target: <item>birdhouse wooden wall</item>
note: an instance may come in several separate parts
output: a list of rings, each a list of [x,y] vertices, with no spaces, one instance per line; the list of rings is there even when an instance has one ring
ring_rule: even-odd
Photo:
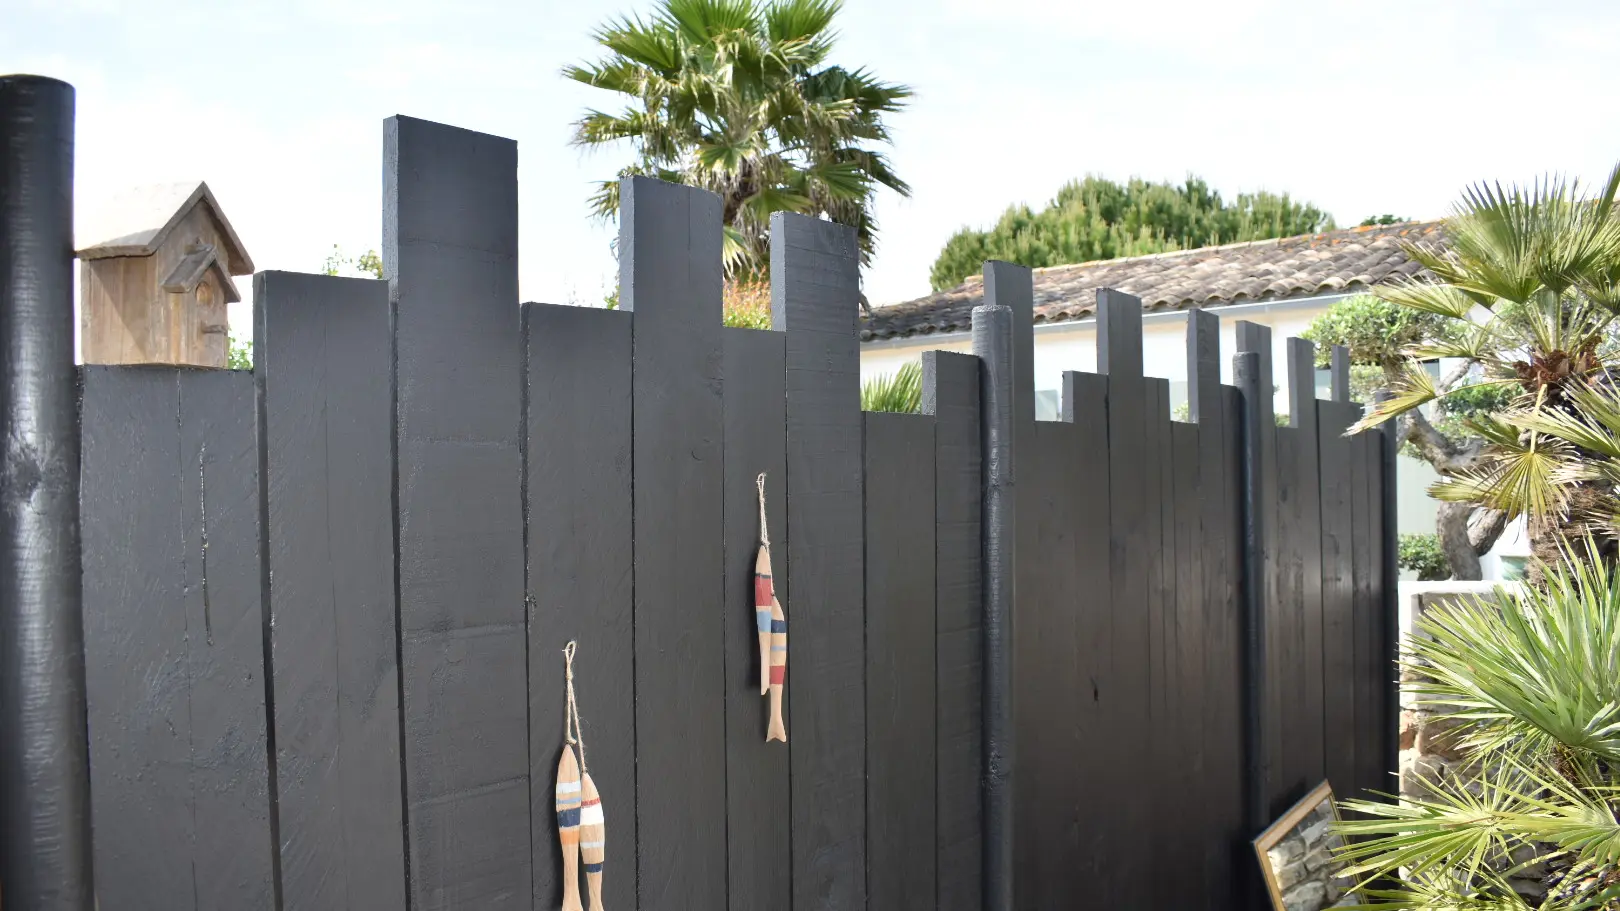
[[[81,354],[85,364],[165,364],[222,368],[228,365],[228,305],[241,297],[230,275],[251,271],[251,263],[203,183],[175,209],[148,217],[150,227],[79,251],[81,262]]]

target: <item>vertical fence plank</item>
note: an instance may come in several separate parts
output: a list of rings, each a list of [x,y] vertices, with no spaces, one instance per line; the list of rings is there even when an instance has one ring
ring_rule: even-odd
[[[531,896],[527,687],[520,452],[521,362],[516,281],[516,146],[512,141],[403,116],[385,121],[384,264],[390,279],[395,335],[397,565],[409,878],[413,911],[446,908],[519,906]]]
[[[1108,431],[1108,377],[1071,371],[1063,373],[1062,418],[1073,427],[1074,448],[1071,459],[1063,468],[1070,481],[1065,509],[1072,534],[1072,587],[1067,604],[1073,614],[1077,698],[1072,704],[1076,714],[1077,751],[1066,773],[1073,783],[1075,805],[1071,824],[1078,828],[1079,852],[1069,876],[1088,892],[1107,880],[1114,857],[1109,845],[1115,835],[1111,826],[1097,822],[1102,818],[1097,810],[1113,797],[1116,769],[1102,747],[1116,734],[1100,693],[1112,656],[1111,482]]]
[[[80,444],[73,351],[73,230],[74,89],[65,83],[40,76],[0,76],[0,339],[0,457],[6,483],[0,491],[0,732],[0,877],[12,906],[48,911],[79,911],[92,907],[92,858],[80,556]]]
[[[1392,421],[1384,424],[1379,435],[1378,450],[1380,471],[1377,491],[1379,511],[1379,584],[1380,652],[1377,681],[1382,695],[1379,789],[1387,793],[1398,793],[1400,696],[1398,659],[1401,633],[1399,614],[1399,602],[1397,462],[1399,445],[1397,423]]]
[[[722,333],[726,382],[724,390],[725,456],[725,615],[726,766],[729,902],[733,911],[791,907],[790,781],[788,748],[778,743],[764,744],[770,703],[760,695],[757,623],[753,609],[754,565],[760,537],[759,512],[753,493],[758,474],[765,473],[774,591],[792,620],[795,603],[791,592],[786,491],[785,334],[727,327]]]
[[[858,353],[857,349],[858,251],[852,229],[805,216],[777,212],[771,226],[774,326],[786,330],[788,453],[788,545],[795,576],[793,613],[789,615],[788,703],[795,725],[790,731],[794,907],[840,911],[865,907],[865,813],[863,532]]]
[[[1108,436],[1110,453],[1112,586],[1111,661],[1097,695],[1105,707],[1113,736],[1096,747],[1108,753],[1107,767],[1118,770],[1119,777],[1099,810],[1102,817],[1117,821],[1114,835],[1107,842],[1111,858],[1099,889],[1102,904],[1120,907],[1147,906],[1151,885],[1143,860],[1151,845],[1152,808],[1136,797],[1153,791],[1153,763],[1142,761],[1150,745],[1151,679],[1149,581],[1156,543],[1149,535],[1148,512],[1151,505],[1147,437],[1148,395],[1142,372],[1143,361],[1140,300],[1106,288],[1097,292],[1099,372],[1108,375]]]
[[[1204,310],[1189,310],[1186,337],[1189,415],[1196,424],[1196,516],[1183,520],[1192,536],[1199,567],[1194,592],[1182,592],[1190,610],[1199,614],[1187,622],[1198,630],[1189,686],[1192,694],[1186,711],[1200,740],[1201,769],[1192,785],[1188,799],[1202,818],[1195,830],[1201,862],[1202,892],[1194,906],[1221,910],[1230,896],[1230,858],[1227,846],[1239,824],[1226,813],[1242,781],[1235,775],[1236,719],[1233,709],[1239,684],[1233,595],[1235,570],[1228,556],[1236,521],[1228,507],[1232,483],[1226,396],[1231,390],[1220,385],[1219,317]]]
[[[1269,327],[1240,320],[1235,326],[1239,361],[1233,369],[1243,396],[1244,470],[1245,633],[1246,715],[1251,741],[1248,747],[1248,824],[1257,832],[1275,815],[1274,793],[1281,760],[1280,705],[1272,665],[1275,661],[1276,631],[1267,627],[1278,603],[1276,542],[1277,502],[1277,437],[1275,424],[1271,337]]]
[[[1316,355],[1313,343],[1296,337],[1287,340],[1290,423],[1297,433],[1297,496],[1291,504],[1299,532],[1293,547],[1298,562],[1300,634],[1303,676],[1297,688],[1299,711],[1303,718],[1295,752],[1298,793],[1286,796],[1292,803],[1325,778],[1324,728],[1323,623],[1323,558],[1322,554],[1318,419],[1316,391]]]
[[[1078,762],[1080,758],[1079,703],[1081,692],[1076,602],[1073,481],[1076,428],[1068,423],[1039,422],[1018,446],[1018,480],[1027,497],[1018,506],[1018,521],[1026,536],[1020,541],[1015,634],[1015,735],[1020,763],[1013,790],[1015,830],[1015,899],[1017,908],[1057,907],[1082,891]]]
[[[528,632],[530,814],[534,908],[560,907],[562,889],[553,783],[564,739],[565,685],[563,650],[569,641],[577,641],[576,686],[589,767],[609,820],[603,879],[609,905],[634,906],[637,834],[635,754],[636,740],[632,582],[632,513],[631,316],[630,312],[530,303],[521,308],[525,352],[524,491],[527,552],[527,588],[531,602]]]
[[[1353,693],[1354,736],[1357,744],[1354,773],[1343,796],[1365,799],[1372,797],[1366,791],[1372,783],[1372,753],[1376,752],[1377,723],[1373,695],[1367,683],[1371,663],[1373,626],[1372,575],[1375,558],[1372,532],[1369,435],[1363,433],[1349,438],[1352,518],[1352,637],[1354,658]]]
[[[273,272],[255,275],[255,367],[265,492],[269,626],[283,903],[289,908],[391,911],[405,906],[404,839],[402,828],[398,674],[393,560],[391,391],[389,381],[388,285],[379,281]]]
[[[266,729],[258,458],[252,378],[244,373],[85,368],[83,495],[86,636],[98,891],[105,909],[158,907],[208,909],[274,907],[274,842],[271,829]]]
[[[1204,653],[1209,646],[1204,623],[1205,602],[1202,481],[1200,461],[1203,436],[1215,434],[1215,427],[1176,423],[1170,424],[1173,462],[1172,486],[1168,489],[1173,512],[1165,534],[1175,542],[1174,652],[1171,667],[1175,695],[1172,770],[1175,774],[1172,807],[1160,817],[1168,831],[1176,835],[1189,862],[1183,876],[1174,877],[1176,907],[1201,908],[1212,892],[1203,860],[1207,842],[1216,839],[1205,791],[1208,774],[1204,752],[1204,728],[1207,718]]]
[[[1177,723],[1175,596],[1175,538],[1167,510],[1172,508],[1173,457],[1168,399],[1168,382],[1156,376],[1147,378],[1146,440],[1145,463],[1147,471],[1146,519],[1150,551],[1147,582],[1148,596],[1150,689],[1149,715],[1146,719],[1150,769],[1154,786],[1149,790],[1148,840],[1152,843],[1180,845],[1187,826],[1169,827],[1166,820],[1180,804],[1176,789],[1182,770],[1181,733]],[[1179,878],[1151,877],[1143,883],[1155,907],[1167,905],[1183,883]]]
[[[1271,775],[1272,815],[1276,815],[1304,795],[1307,718],[1304,689],[1306,665],[1303,608],[1305,582],[1301,538],[1306,534],[1299,505],[1306,496],[1303,480],[1305,456],[1299,429],[1284,426],[1276,431],[1275,487],[1277,500],[1274,557],[1277,598],[1268,604],[1267,624],[1270,664],[1267,670],[1274,713],[1271,717],[1278,731],[1279,749]]]
[[[1341,400],[1319,403],[1319,457],[1321,484],[1321,530],[1323,569],[1323,710],[1325,777],[1346,796],[1355,778],[1355,756],[1359,746],[1355,732],[1353,691],[1356,672],[1354,657],[1352,570],[1352,491],[1351,464],[1353,441],[1342,436],[1356,418],[1356,408]]]
[[[1217,878],[1211,892],[1214,908],[1237,909],[1247,907],[1247,888],[1253,878],[1249,864],[1253,855],[1249,840],[1255,831],[1248,824],[1246,699],[1248,686],[1246,674],[1247,636],[1244,576],[1246,567],[1243,397],[1234,386],[1220,386],[1218,399],[1221,405],[1220,482],[1214,511],[1219,525],[1215,557],[1223,571],[1206,626],[1210,631],[1210,656],[1206,663],[1210,692],[1220,699],[1211,714],[1209,758],[1216,784],[1222,791],[1211,800],[1220,810],[1220,837],[1210,840]]]
[[[980,788],[982,720],[981,606],[982,602],[981,488],[979,360],[971,355],[937,351],[923,353],[923,412],[936,416],[936,652],[937,880],[937,901],[940,911],[979,911],[982,901]]]
[[[935,426],[931,417],[869,412],[865,417],[865,495],[866,665],[868,906],[903,911],[933,911],[936,907],[936,768],[934,746],[935,700]]]
[[[718,909],[726,904],[725,797],[723,521],[724,484],[721,325],[721,235],[719,199],[703,191],[644,178],[627,178],[621,185],[621,282],[626,308],[634,311],[633,449],[634,459],[636,718],[640,907]],[[753,497],[752,484],[728,495]]]

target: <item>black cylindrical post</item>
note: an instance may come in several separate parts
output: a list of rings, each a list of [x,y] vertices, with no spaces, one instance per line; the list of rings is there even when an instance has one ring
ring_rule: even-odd
[[[1013,838],[1014,834],[1013,753],[1014,716],[1012,680],[1015,531],[1015,497],[1013,459],[1015,403],[1014,319],[1010,307],[989,305],[975,307],[972,317],[973,352],[982,360],[981,384],[983,504],[983,817],[984,908],[988,911],[1014,911]]]
[[[1264,586],[1265,582],[1265,512],[1262,501],[1265,469],[1263,455],[1263,421],[1271,419],[1260,396],[1271,396],[1270,376],[1262,378],[1261,353],[1248,351],[1234,355],[1234,380],[1242,395],[1241,427],[1242,447],[1243,557],[1242,713],[1244,752],[1245,819],[1250,830],[1257,834],[1266,825],[1269,813],[1265,763],[1264,716],[1266,687]]]
[[[0,479],[0,772],[0,900],[5,907],[35,911],[89,911],[93,902],[78,509],[80,449],[73,350],[73,153],[74,89],[61,81],[36,76],[0,76]]]

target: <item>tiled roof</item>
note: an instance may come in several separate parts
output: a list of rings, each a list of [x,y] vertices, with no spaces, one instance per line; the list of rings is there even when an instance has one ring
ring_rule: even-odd
[[[1093,315],[1096,289],[1110,288],[1138,296],[1147,312],[1225,305],[1363,290],[1401,276],[1419,276],[1429,274],[1402,252],[1400,241],[1441,241],[1439,221],[1353,228],[1323,233],[1036,269],[1033,276],[1035,323],[1075,320]],[[982,277],[975,275],[958,287],[905,303],[877,308],[861,321],[861,339],[871,340],[970,330],[972,309],[984,302]]]

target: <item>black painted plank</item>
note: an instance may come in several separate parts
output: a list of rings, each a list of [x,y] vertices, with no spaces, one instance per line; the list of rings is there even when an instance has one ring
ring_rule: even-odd
[[[776,328],[786,330],[788,451],[788,558],[795,571],[794,607],[789,616],[788,704],[795,724],[790,730],[794,907],[836,910],[865,908],[865,743],[862,479],[857,338],[858,252],[853,229],[805,216],[779,212],[771,218],[773,315]]]
[[[1259,616],[1268,621],[1275,619],[1279,601],[1279,522],[1278,485],[1280,473],[1275,416],[1273,357],[1270,327],[1240,320],[1235,325],[1238,352],[1255,354],[1258,389],[1254,402],[1245,401],[1244,420],[1255,442],[1254,476],[1259,480],[1253,493],[1257,539],[1245,546],[1254,548],[1253,558],[1260,569],[1260,579],[1248,580],[1259,600]],[[1250,826],[1263,827],[1283,809],[1276,806],[1278,782],[1284,768],[1281,690],[1276,681],[1282,675],[1278,667],[1280,630],[1261,628],[1257,658],[1264,666],[1261,676],[1260,695],[1263,707],[1259,720],[1259,772],[1253,783],[1255,800],[1251,810]]]
[[[980,415],[979,406],[979,360],[971,355],[938,351],[923,354],[923,412],[936,416],[935,495],[936,527],[936,628],[937,901],[940,911],[979,911],[982,902],[980,781],[982,722],[981,606],[982,587]]]
[[[1176,695],[1174,662],[1178,651],[1175,636],[1175,540],[1166,513],[1171,506],[1173,460],[1167,381],[1154,377],[1147,379],[1147,412],[1145,416],[1147,485],[1146,516],[1150,551],[1148,567],[1149,656],[1151,679],[1151,704],[1147,720],[1149,751],[1146,762],[1157,785],[1148,792],[1153,811],[1147,822],[1148,837],[1152,843],[1171,844],[1178,855],[1186,851],[1181,842],[1187,826],[1170,827],[1168,819],[1179,804],[1177,789],[1183,757]],[[1143,885],[1149,890],[1155,908],[1172,903],[1181,881],[1166,877],[1150,877]]]
[[[1014,787],[1016,834],[1016,908],[1055,907],[1083,890],[1081,827],[1088,818],[1082,806],[1083,783],[1077,769],[1082,757],[1080,702],[1082,694],[1077,602],[1081,599],[1076,566],[1076,499],[1074,495],[1078,430],[1071,423],[1037,422],[1020,446],[1018,471],[1025,496],[1019,507],[1019,519],[1029,536],[1019,544],[1020,571],[1017,596],[1015,706],[1019,767]]]
[[[1386,435],[1382,432],[1363,433],[1367,444],[1369,520],[1368,534],[1370,555],[1369,626],[1368,695],[1374,727],[1368,741],[1368,789],[1384,793],[1396,791],[1395,768],[1390,768],[1390,741],[1398,730],[1398,702],[1390,690],[1395,679],[1393,629],[1398,624],[1392,592],[1386,589],[1386,565],[1391,562],[1385,551],[1386,532],[1393,535],[1393,527],[1386,528],[1385,509],[1388,502],[1384,486],[1384,472],[1394,455],[1385,451]]]
[[[631,419],[631,316],[628,312],[530,303],[522,307],[525,366],[524,493],[530,614],[528,626],[530,813],[534,907],[560,907],[562,889],[553,786],[564,738],[566,677],[563,648],[576,640],[576,690],[589,768],[608,821],[603,889],[609,905],[634,905],[637,833],[635,757],[636,737],[632,584]]]
[[[724,616],[729,606],[724,587],[723,519],[725,498],[755,496],[753,484],[731,492],[724,487],[721,322],[721,234],[719,198],[703,191],[644,178],[627,178],[621,185],[620,281],[626,308],[634,311],[633,449],[634,453],[636,743],[640,907],[714,909],[726,903]]]
[[[867,890],[869,906],[902,911],[931,911],[936,908],[936,770],[933,733],[935,724],[935,427],[932,417],[870,412],[865,416],[865,584],[867,605],[866,642],[867,807],[868,835]]]
[[[1358,746],[1352,778],[1341,796],[1362,799],[1371,798],[1366,792],[1371,783],[1371,755],[1376,748],[1361,748],[1361,744],[1375,744],[1378,734],[1376,713],[1369,684],[1372,626],[1372,573],[1375,560],[1371,527],[1370,436],[1364,433],[1349,438],[1352,518],[1352,579],[1353,703],[1354,735]]]
[[[1300,502],[1318,494],[1304,486],[1302,434],[1299,430],[1288,426],[1277,430],[1275,472],[1278,506],[1275,543],[1278,597],[1270,606],[1268,632],[1271,636],[1273,661],[1269,678],[1281,736],[1281,758],[1273,773],[1272,815],[1281,814],[1307,792],[1305,764],[1307,751],[1306,674],[1303,604],[1305,584],[1302,540],[1306,534]]]
[[[1343,793],[1347,793],[1354,776],[1357,745],[1354,728],[1353,689],[1355,676],[1353,631],[1351,463],[1353,442],[1342,435],[1357,418],[1357,408],[1345,402],[1319,402],[1319,459],[1321,483],[1321,530],[1323,569],[1323,710],[1325,778]]]
[[[727,327],[721,334],[724,354],[725,492],[725,643],[726,749],[729,902],[734,911],[791,907],[790,785],[788,748],[779,743],[764,744],[770,701],[760,696],[757,628],[753,605],[755,559],[760,541],[759,512],[754,496],[757,475],[765,473],[774,591],[790,617],[793,611],[787,532],[785,402],[785,334]],[[794,719],[783,709],[791,733]]]
[[[509,140],[402,116],[384,122],[384,266],[390,281],[395,337],[397,565],[409,882],[413,911],[469,907],[519,907],[531,901],[530,809],[520,444],[521,362],[516,263],[516,145]]]
[[[387,283],[368,280],[272,272],[255,275],[255,365],[266,496],[270,626],[282,894],[285,907],[301,909],[397,909],[405,905],[404,835],[402,825],[398,671],[393,563],[392,468],[392,395],[388,380],[390,349]]]
[[[1073,425],[1074,447],[1071,460],[1063,467],[1069,487],[1066,508],[1071,536],[1074,586],[1068,601],[1073,618],[1078,697],[1073,704],[1079,746],[1070,770],[1078,813],[1074,822],[1079,834],[1079,856],[1074,861],[1073,879],[1083,884],[1087,893],[1109,877],[1115,826],[1097,809],[1115,798],[1117,768],[1103,746],[1115,735],[1114,720],[1101,697],[1102,686],[1112,665],[1112,622],[1111,491],[1108,428],[1108,377],[1089,373],[1069,372],[1063,373],[1063,420]]]
[[[1178,826],[1175,812],[1163,817],[1182,846],[1183,857],[1202,859],[1206,843],[1214,838],[1209,821],[1210,802],[1204,790],[1208,775],[1204,753],[1204,726],[1208,722],[1204,673],[1204,650],[1208,647],[1204,622],[1205,601],[1202,482],[1199,464],[1203,437],[1216,433],[1215,426],[1174,423],[1170,427],[1173,459],[1170,492],[1174,512],[1165,538],[1175,544],[1174,654],[1171,673],[1174,690],[1175,755],[1170,760],[1175,777],[1174,796],[1184,815]],[[1202,907],[1211,892],[1203,864],[1189,863],[1185,875],[1173,878],[1176,886],[1173,896],[1181,908]]]
[[[1301,338],[1288,338],[1287,347],[1291,426],[1298,430],[1296,474],[1299,494],[1292,504],[1299,533],[1293,544],[1300,568],[1299,612],[1302,666],[1302,679],[1297,700],[1303,721],[1299,734],[1296,772],[1303,780],[1302,789],[1314,788],[1325,776],[1324,742],[1323,607],[1323,560],[1322,556],[1318,418],[1315,373],[1315,345]]]
[[[1244,631],[1243,608],[1244,541],[1243,536],[1242,425],[1237,418],[1243,406],[1240,390],[1231,386],[1218,386],[1220,411],[1218,455],[1209,464],[1219,466],[1220,478],[1212,511],[1217,532],[1212,541],[1214,560],[1221,567],[1206,618],[1208,658],[1206,662],[1207,689],[1213,700],[1206,740],[1206,764],[1210,770],[1210,801],[1216,812],[1216,835],[1210,839],[1212,875],[1212,908],[1237,909],[1246,907],[1245,887],[1253,855],[1249,841],[1254,831],[1249,825],[1245,800],[1245,743],[1243,733]]]
[[[1149,577],[1155,564],[1158,540],[1150,536],[1149,511],[1157,502],[1151,495],[1147,447],[1148,387],[1142,376],[1142,341],[1140,300],[1116,291],[1098,291],[1098,371],[1108,376],[1109,473],[1111,486],[1111,662],[1098,689],[1113,735],[1096,747],[1107,755],[1106,767],[1117,770],[1118,778],[1098,809],[1100,817],[1114,821],[1114,834],[1104,843],[1109,860],[1098,889],[1100,905],[1142,908],[1151,904],[1146,859],[1152,849],[1153,801],[1141,796],[1152,793],[1156,767],[1150,758],[1152,645]]]
[[[252,377],[245,373],[87,367],[84,372],[82,494],[86,653],[98,894],[103,908],[272,908],[275,845],[271,828],[262,598],[260,491]]]

